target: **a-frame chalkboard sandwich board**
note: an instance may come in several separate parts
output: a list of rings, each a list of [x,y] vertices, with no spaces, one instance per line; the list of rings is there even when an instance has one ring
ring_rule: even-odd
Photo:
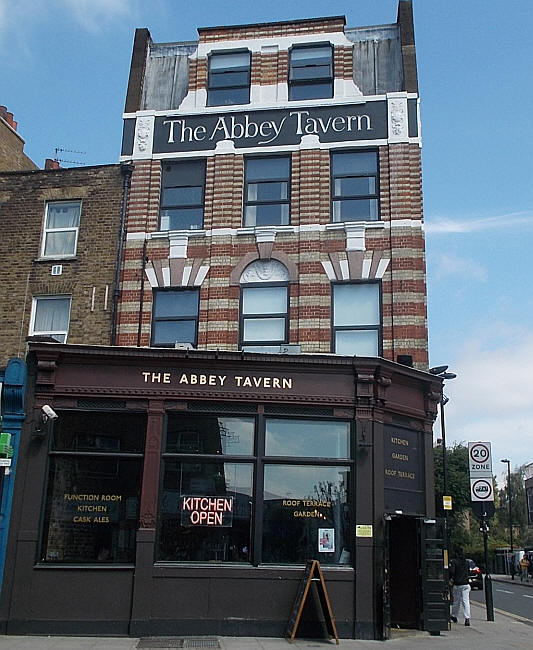
[[[318,591],[319,599],[326,624],[329,638],[335,638],[336,644],[339,645],[339,640],[323,574],[321,569],[320,564],[317,560],[307,560],[303,576],[298,589],[287,626],[286,637],[289,637],[289,642],[293,643],[298,627],[307,597],[312,583],[314,582]]]

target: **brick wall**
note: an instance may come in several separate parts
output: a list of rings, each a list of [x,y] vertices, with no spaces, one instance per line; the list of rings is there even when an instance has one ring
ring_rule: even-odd
[[[251,85],[266,85],[287,83],[289,72],[289,53],[287,49],[283,49],[276,52],[261,53],[253,52],[251,58]],[[334,46],[334,78],[339,79],[353,79],[353,47],[345,46]],[[196,91],[202,89],[207,89],[208,77],[208,62],[207,57],[189,60],[189,91]]]
[[[424,239],[420,224],[422,208],[420,150],[417,145],[399,144],[379,148],[381,217],[385,227],[366,229],[366,250],[360,255],[370,261],[383,255],[392,259],[382,280],[384,357],[394,360],[400,354],[411,354],[417,367],[427,366],[427,337]],[[345,229],[324,229],[330,222],[330,151],[317,149],[296,151],[292,155],[291,203],[291,225],[305,227],[295,232],[277,232],[272,250],[296,266],[298,278],[290,290],[290,343],[301,344],[303,352],[331,352],[331,283],[321,263],[332,257],[356,265],[347,250]],[[239,288],[230,278],[233,270],[250,254],[258,256],[260,251],[254,235],[236,231],[242,227],[243,176],[244,160],[243,155],[225,154],[207,157],[204,226],[213,236],[198,235],[189,238],[186,258],[179,263],[189,266],[204,264],[209,265],[209,271],[201,287],[198,344],[199,349],[239,349]],[[124,292],[120,310],[119,345],[136,344],[139,333],[141,345],[150,345],[152,290],[142,271],[143,238],[127,241],[123,274]],[[160,176],[160,161],[137,162],[132,179],[128,232],[152,233],[158,230],[157,220]],[[171,246],[167,237],[156,237],[146,241],[146,261],[167,260]],[[143,294],[142,323],[139,317],[142,288]],[[232,229],[230,233],[218,234],[217,229]],[[410,220],[416,220],[419,225],[412,227]]]
[[[0,172],[5,171],[28,170],[37,169],[37,165],[24,154],[24,141],[18,134],[14,128],[8,124],[8,122],[0,117]]]
[[[109,344],[113,301],[114,282],[122,197],[122,173],[119,165],[46,171],[0,173],[0,212],[2,227],[0,242],[0,254],[3,262],[0,271],[0,365],[4,365],[10,357],[24,355],[33,296],[67,294],[72,296],[71,315],[68,337],[68,343]],[[39,260],[46,201],[82,199],[82,206],[76,258],[59,260]],[[51,276],[52,264],[61,264],[63,273],[58,276]]]
[[[276,38],[290,36],[319,34],[344,31],[345,21],[344,17],[334,17],[330,18],[320,18],[304,20],[233,26],[223,26],[198,29],[200,43],[234,40],[241,40],[253,38]]]

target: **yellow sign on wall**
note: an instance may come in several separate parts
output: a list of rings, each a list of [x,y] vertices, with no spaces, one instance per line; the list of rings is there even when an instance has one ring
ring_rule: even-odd
[[[371,525],[356,525],[356,537],[363,537],[372,538],[373,536],[373,526]]]

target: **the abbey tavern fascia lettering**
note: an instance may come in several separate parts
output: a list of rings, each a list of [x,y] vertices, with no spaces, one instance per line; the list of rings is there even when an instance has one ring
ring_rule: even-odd
[[[359,140],[372,140],[387,137],[387,123],[386,102],[369,102],[364,104],[239,112],[217,113],[195,115],[157,116],[155,122],[154,142],[153,153],[160,153],[213,149],[219,141],[232,140],[236,148],[299,144],[303,136],[313,135],[318,136],[321,142],[337,142]]]

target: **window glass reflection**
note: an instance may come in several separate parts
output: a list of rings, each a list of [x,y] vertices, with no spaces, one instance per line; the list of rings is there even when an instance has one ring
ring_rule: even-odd
[[[169,414],[168,419],[166,453],[190,453],[240,455],[252,455],[254,443],[254,418],[225,417],[218,417],[214,415],[196,415],[192,416],[173,414]]]
[[[341,421],[328,421],[281,419],[267,419],[265,425],[266,429],[265,438],[266,447],[265,452],[267,456],[290,456],[313,457],[349,458],[349,423]]]
[[[88,412],[83,413],[72,411],[61,411],[60,416],[54,424],[52,450],[57,451],[98,452],[103,453],[118,452],[139,453],[143,452],[146,427],[146,419],[143,415],[136,413]]]
[[[251,531],[252,464],[229,463],[181,462],[167,459],[164,464],[164,472],[160,508],[160,523],[157,548],[157,561],[218,562],[250,562]]]
[[[135,542],[138,520],[142,460],[81,456],[77,457],[54,457],[50,458],[49,481],[45,509],[41,561],[70,563],[119,562],[131,563],[135,561]]]
[[[266,465],[264,477],[263,550],[262,562],[279,564],[302,563],[309,559],[317,559],[323,564],[349,564],[349,520],[347,496],[349,489],[349,468],[340,466],[333,467],[281,465]]]

